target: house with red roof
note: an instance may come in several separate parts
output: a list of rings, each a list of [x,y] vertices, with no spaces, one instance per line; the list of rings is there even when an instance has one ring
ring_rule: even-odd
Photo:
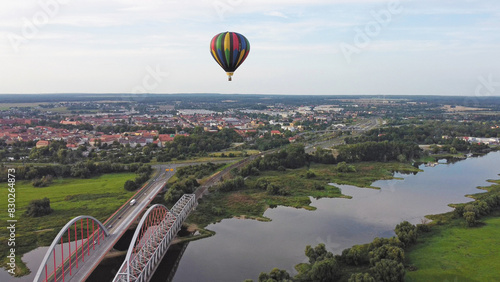
[[[39,140],[36,144],[36,148],[40,148],[49,146],[50,144],[50,142],[45,140]]]

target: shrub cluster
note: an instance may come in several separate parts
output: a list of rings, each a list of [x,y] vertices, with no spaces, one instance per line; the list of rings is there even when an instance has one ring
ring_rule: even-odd
[[[491,213],[491,211],[500,207],[500,194],[492,194],[482,198],[481,200],[477,200],[471,203],[456,206],[454,212],[455,216],[465,218],[466,224],[470,227],[476,226],[480,218]]]

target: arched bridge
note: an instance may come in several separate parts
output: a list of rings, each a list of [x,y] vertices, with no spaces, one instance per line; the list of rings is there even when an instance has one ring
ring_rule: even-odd
[[[194,194],[185,194],[177,202],[170,211],[163,205],[155,205],[149,208],[141,220],[134,234],[125,259],[113,281],[121,282],[138,281],[149,281],[166,252],[172,241],[190,212],[196,205],[196,199]]]
[[[63,227],[50,246],[35,276],[34,281],[83,281],[88,275],[89,262],[93,265],[91,269],[96,266],[123,233],[113,234],[98,220],[90,216],[80,216],[73,219]],[[182,224],[196,204],[196,196],[192,194],[184,194],[169,211],[164,205],[153,205],[144,214],[137,227],[124,262],[113,281],[148,281],[161,261],[174,237],[181,228]]]
[[[78,216],[65,225],[58,234],[50,246],[35,276],[34,281],[65,281],[80,267],[85,263],[85,257],[88,260],[91,255],[101,250],[101,246],[109,235],[109,233],[105,226],[98,220],[90,216]]]

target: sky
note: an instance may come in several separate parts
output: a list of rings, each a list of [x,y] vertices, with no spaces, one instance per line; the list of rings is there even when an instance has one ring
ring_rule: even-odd
[[[373,95],[437,95],[500,96],[500,1],[493,0],[212,0],[17,0],[0,2],[0,93],[190,93],[340,95],[368,94]],[[213,36],[226,30],[243,34],[251,44],[250,54],[229,83],[225,73],[209,54],[209,43]]]

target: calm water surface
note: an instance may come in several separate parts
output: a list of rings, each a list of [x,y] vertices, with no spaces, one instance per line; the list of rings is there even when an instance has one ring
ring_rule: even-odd
[[[380,187],[380,190],[362,188],[346,185],[339,185],[343,194],[352,196],[352,199],[310,199],[317,210],[311,211],[286,207],[279,207],[267,210],[264,215],[273,221],[261,222],[253,220],[227,219],[207,227],[217,233],[215,236],[190,243],[185,250],[174,278],[175,282],[210,281],[242,281],[249,278],[256,280],[260,272],[268,272],[275,267],[287,270],[295,275],[294,265],[307,260],[304,254],[305,246],[324,243],[329,251],[337,253],[353,245],[371,242],[376,237],[391,237],[396,224],[404,220],[418,224],[426,215],[446,212],[452,210],[447,204],[471,201],[463,195],[482,192],[474,187],[481,186],[488,186],[487,179],[498,179],[500,171],[500,152],[495,152],[482,157],[469,159],[452,164],[440,164],[435,167],[419,167],[425,171],[414,175],[394,174],[405,180],[388,180],[375,182],[373,186]],[[13,281],[18,282],[31,281],[47,248],[42,247],[24,255],[23,259],[32,271],[31,275],[20,278],[13,278],[5,271],[0,271],[0,281]],[[164,281],[164,278],[156,278],[155,281]],[[165,260],[173,259],[166,255]]]
[[[404,219],[417,224],[427,215],[450,211],[449,203],[459,203],[471,201],[463,195],[482,192],[474,187],[481,186],[488,186],[487,179],[498,179],[500,171],[500,152],[495,152],[479,158],[472,158],[452,164],[440,164],[435,167],[419,167],[425,171],[414,175],[394,174],[405,180],[388,180],[375,182],[373,186],[380,187],[380,190],[361,188],[340,184],[343,194],[352,196],[352,199],[312,199],[312,205],[318,208],[314,211],[282,207],[267,210],[263,216],[271,218],[273,222],[261,222],[252,220],[226,219],[219,223],[211,225],[207,228],[216,232],[216,236],[190,243],[183,256],[174,279],[175,282],[190,281],[242,281],[249,278],[256,280],[260,272],[264,271],[268,272],[275,267],[287,270],[291,273],[296,273],[293,267],[298,263],[307,261],[304,252],[305,246],[325,243],[328,250],[337,253],[353,245],[371,242],[376,237],[390,237],[394,235],[393,228]]]

